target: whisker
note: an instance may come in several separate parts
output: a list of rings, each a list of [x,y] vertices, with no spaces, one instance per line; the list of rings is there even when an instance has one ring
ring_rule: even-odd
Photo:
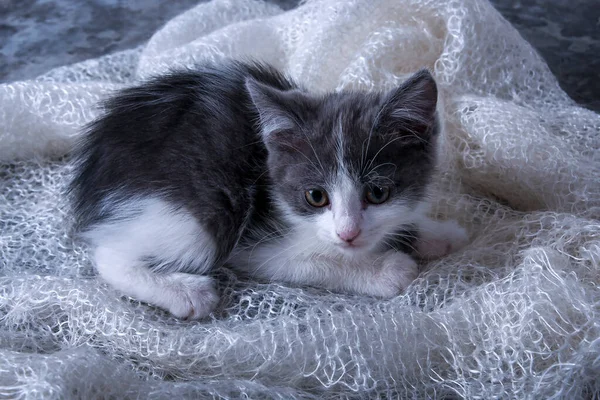
[[[265,165],[265,171],[261,173],[253,183],[254,184],[256,184],[264,175],[272,170],[272,168],[267,165]],[[281,164],[281,166],[286,166],[297,165],[299,164],[295,164],[289,163],[287,164]]]
[[[394,142],[398,140],[402,139],[402,137],[397,137],[389,141],[383,146],[382,146],[371,160],[371,161],[367,167],[367,168],[371,168],[371,167],[379,154],[388,146]]]
[[[312,150],[314,155],[318,162],[321,168],[322,173],[325,174],[325,170],[322,163],[318,156],[316,151],[309,138],[304,129],[302,129],[302,132],[304,136],[306,142],[308,143]]]
[[[395,246],[395,243],[391,243],[387,241],[384,238],[383,242],[397,252],[401,252],[405,253],[405,251],[403,251]],[[403,243],[403,245],[418,253],[417,249],[408,243]]]
[[[307,142],[311,147],[321,167],[320,170],[317,166],[309,157],[300,150],[294,146],[288,144],[287,147],[289,147],[297,152],[303,156],[315,169],[316,170],[320,172],[321,176],[324,176],[325,172],[325,171],[318,157],[317,156],[313,146],[312,145],[308,140]]]
[[[246,251],[251,248],[249,258],[251,258],[256,248],[260,245],[271,239],[275,236],[279,234],[283,234],[287,233],[283,230],[275,230],[261,238],[261,239],[254,244],[243,249]]]
[[[367,156],[370,145],[372,135],[375,128],[379,122],[379,119],[385,107],[381,107],[377,113],[374,119],[370,129],[369,131],[367,145],[365,153],[364,152],[365,157],[363,160],[361,156],[361,172],[365,171],[364,170],[363,168],[365,161],[366,163],[366,156]]]
[[[390,165],[394,166],[395,169],[397,169],[397,165],[396,164],[391,162],[386,162],[388,163],[383,163],[379,164],[376,166],[370,169],[369,173],[366,174],[368,174],[374,171],[378,168],[388,165]]]
[[[259,140],[252,142],[247,143],[241,146],[233,148],[233,150],[239,150],[259,143],[263,143],[263,141],[264,140],[260,139]]]

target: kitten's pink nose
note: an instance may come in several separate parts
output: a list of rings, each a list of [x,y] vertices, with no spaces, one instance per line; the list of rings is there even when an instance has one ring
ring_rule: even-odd
[[[346,242],[350,243],[355,239],[358,237],[361,232],[362,231],[358,228],[353,228],[345,230],[344,230],[340,232],[337,232],[337,234],[340,238]]]

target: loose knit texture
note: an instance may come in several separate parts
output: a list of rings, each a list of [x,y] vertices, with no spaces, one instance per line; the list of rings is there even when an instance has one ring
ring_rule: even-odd
[[[0,398],[102,398],[357,398],[586,399],[600,394],[600,115],[577,106],[562,90],[539,55],[486,0],[402,0],[313,0],[285,13],[273,5],[251,0],[217,0],[197,6],[172,20],[142,47],[53,70],[37,79],[0,85],[0,346]],[[430,69],[438,82],[445,128],[440,173],[435,182],[432,213],[442,218],[455,218],[468,229],[472,242],[462,251],[422,266],[424,271],[404,295],[385,301],[364,297],[241,280],[226,269],[219,271],[222,301],[212,320],[182,323],[158,309],[124,298],[97,279],[86,248],[71,235],[69,207],[64,192],[71,168],[68,154],[83,125],[98,115],[97,101],[122,88],[170,69],[223,58],[256,59],[274,64],[313,91],[390,89],[423,66]]]

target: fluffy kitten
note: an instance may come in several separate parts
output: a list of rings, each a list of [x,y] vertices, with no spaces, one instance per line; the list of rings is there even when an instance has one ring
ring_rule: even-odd
[[[440,257],[464,244],[467,234],[454,222],[433,222],[424,216],[425,192],[436,162],[435,144],[439,129],[436,117],[437,88],[429,72],[420,71],[391,93],[340,92],[314,97],[269,66],[231,62],[220,65],[203,65],[192,71],[174,72],[126,90],[106,102],[106,114],[92,124],[83,139],[77,157],[76,174],[71,186],[75,213],[83,234],[94,246],[94,260],[100,275],[120,292],[163,308],[180,318],[200,318],[209,314],[219,300],[211,278],[203,274],[226,262],[254,277],[384,297],[400,294],[418,275],[417,263],[405,251],[414,248],[423,257]]]

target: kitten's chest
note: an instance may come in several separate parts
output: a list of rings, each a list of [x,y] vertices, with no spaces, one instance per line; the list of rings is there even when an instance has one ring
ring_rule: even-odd
[[[330,269],[340,270],[360,268],[373,261],[361,258],[350,259],[344,258],[313,235],[308,235],[304,232],[293,231],[282,227],[281,230],[254,232],[252,242],[247,239],[234,250],[229,260],[229,264],[236,269],[255,278],[284,281],[299,283],[314,282],[320,276],[330,275]]]

